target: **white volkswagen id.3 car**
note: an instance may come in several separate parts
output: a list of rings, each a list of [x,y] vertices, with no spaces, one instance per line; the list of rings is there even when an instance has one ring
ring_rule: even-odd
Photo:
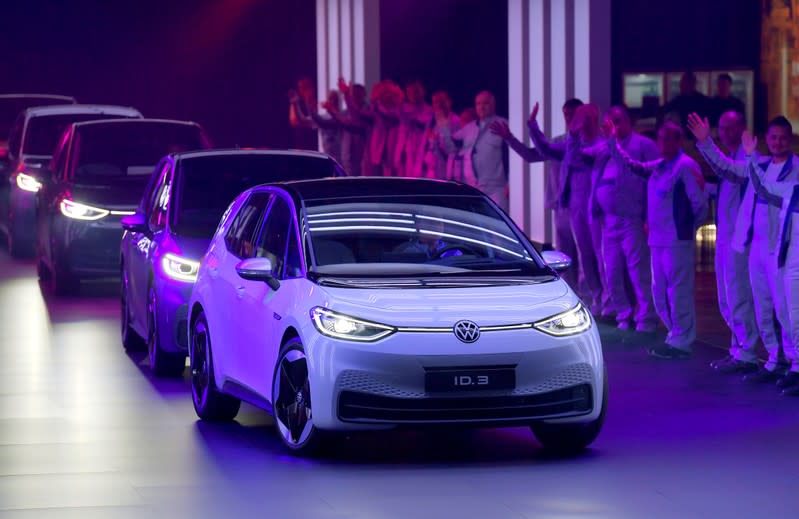
[[[294,453],[311,454],[329,431],[394,427],[400,425],[463,424],[486,426],[528,425],[545,448],[580,450],[596,439],[605,417],[607,388],[600,340],[592,315],[555,271],[568,265],[568,258],[557,253],[545,253],[549,266],[515,224],[483,193],[461,184],[428,180],[383,178],[342,178],[290,182],[256,187],[239,195],[226,212],[201,263],[190,301],[189,349],[194,407],[202,420],[232,420],[243,400],[273,412],[281,441]]]

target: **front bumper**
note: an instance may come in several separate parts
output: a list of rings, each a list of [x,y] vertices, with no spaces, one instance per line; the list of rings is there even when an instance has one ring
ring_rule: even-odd
[[[179,352],[186,353],[188,348],[188,303],[194,283],[173,280],[160,275],[157,284],[157,298],[158,310],[156,318],[159,318],[160,343],[163,350],[171,352]]]
[[[16,240],[22,240],[24,245],[35,246],[36,205],[36,193],[21,190],[13,186],[10,191],[9,196],[9,211],[8,218],[9,232],[14,236]]]
[[[590,422],[599,416],[603,394],[603,362],[600,342],[596,327],[570,337],[555,338],[533,329],[500,331],[483,334],[475,344],[463,344],[453,334],[435,333],[398,333],[374,343],[360,344],[328,338],[316,333],[305,344],[309,362],[315,425],[322,429],[357,429],[402,425],[443,424],[454,423],[483,425],[526,424],[537,421],[560,422]],[[512,367],[515,373],[515,388],[507,390],[475,390],[429,393],[425,389],[425,372],[443,368],[485,368],[499,366]]]
[[[108,216],[96,221],[77,220],[58,214],[53,216],[51,235],[53,250],[53,260],[56,267],[82,279],[114,277],[119,277],[120,253],[120,246],[123,233],[119,216]]]

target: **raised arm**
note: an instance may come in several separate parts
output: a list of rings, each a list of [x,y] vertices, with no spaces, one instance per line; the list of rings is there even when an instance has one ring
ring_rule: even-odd
[[[702,119],[698,114],[693,113],[688,116],[688,128],[693,133],[697,140],[697,149],[713,170],[719,177],[738,184],[744,183],[748,177],[748,162],[744,160],[735,160],[728,157],[723,154],[716,145],[710,135],[711,130],[709,122],[707,118]]]
[[[539,108],[537,101],[534,105],[528,120],[528,127],[530,131],[530,136],[537,150],[545,157],[549,159],[559,160],[563,160],[565,156],[566,148],[565,142],[561,143],[548,140],[540,129],[536,119]]]
[[[511,149],[517,153],[522,159],[528,162],[540,162],[549,160],[536,149],[527,146],[514,136],[505,122],[498,120],[494,120],[489,126],[489,130],[503,139]]]

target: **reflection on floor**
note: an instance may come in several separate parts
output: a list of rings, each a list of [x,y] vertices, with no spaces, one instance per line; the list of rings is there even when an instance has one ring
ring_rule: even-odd
[[[351,435],[337,440],[332,458],[311,461],[292,458],[281,449],[267,415],[246,405],[236,424],[216,425],[197,423],[189,397],[187,380],[162,380],[151,378],[143,355],[126,356],[119,342],[116,289],[112,284],[87,287],[83,298],[44,300],[37,285],[34,264],[13,262],[0,251],[0,518],[231,517],[235,515],[289,518],[462,518],[605,517],[609,518],[738,517],[798,517],[799,453],[795,445],[799,426],[799,399],[781,398],[772,387],[745,387],[738,379],[716,376],[706,363],[722,351],[700,345],[693,360],[670,362],[649,358],[635,335],[602,325],[610,383],[610,406],[606,427],[591,451],[564,460],[541,451],[528,429],[401,431]],[[712,272],[698,275],[701,338],[727,343],[715,305]]]

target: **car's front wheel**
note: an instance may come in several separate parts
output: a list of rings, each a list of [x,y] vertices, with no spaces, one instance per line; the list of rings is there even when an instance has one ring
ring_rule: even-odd
[[[588,447],[598,436],[603,426],[607,410],[608,394],[607,373],[604,372],[603,395],[600,413],[595,420],[585,423],[556,424],[538,423],[531,424],[531,429],[538,440],[546,449],[562,453],[577,453]]]
[[[190,335],[190,349],[191,391],[194,408],[198,417],[205,421],[229,421],[234,419],[239,412],[241,401],[231,396],[221,393],[216,387],[213,370],[211,341],[208,323],[204,312],[200,311],[199,315],[193,320]]]
[[[148,297],[148,337],[147,341],[148,355],[151,368],[153,372],[156,376],[172,377],[180,377],[184,371],[186,358],[184,354],[164,351],[161,346],[160,341],[160,331],[158,327],[157,310],[157,297],[155,287],[151,285]]]
[[[276,428],[283,444],[294,454],[301,456],[311,456],[320,452],[323,433],[316,428],[313,421],[311,388],[308,373],[308,364],[303,345],[300,339],[296,337],[287,341],[281,348],[273,379],[272,400]]]

